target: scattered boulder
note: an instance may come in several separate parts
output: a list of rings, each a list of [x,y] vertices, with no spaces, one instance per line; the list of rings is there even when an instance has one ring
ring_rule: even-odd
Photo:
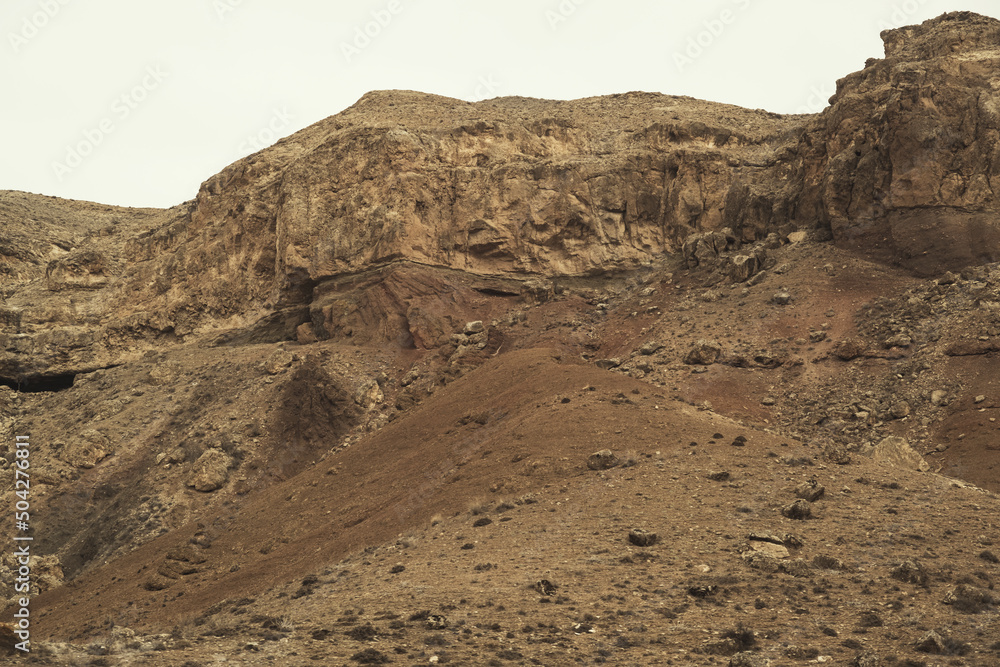
[[[818,343],[826,340],[827,336],[828,335],[826,331],[818,330],[809,332],[809,338],[810,342],[814,343]]]
[[[818,555],[813,558],[812,563],[814,567],[821,569],[833,570],[838,571],[843,571],[847,570],[847,566],[839,559],[831,556],[823,555]]]
[[[543,279],[531,279],[522,283],[520,293],[525,302],[535,304],[539,304],[547,302],[554,298],[557,292],[555,284],[551,280]]]
[[[708,265],[717,260],[719,255],[736,243],[736,239],[731,230],[727,228],[722,230],[697,233],[689,235],[685,240],[682,246],[682,253],[687,267],[692,268],[702,265]]]
[[[754,549],[750,549],[742,554],[742,558],[749,567],[767,573],[774,573],[780,570],[780,562],[778,558]]]
[[[798,485],[794,490],[796,497],[807,501],[811,503],[815,502],[824,496],[825,492],[825,487],[821,485],[814,479]]]
[[[442,615],[432,614],[427,617],[426,622],[428,629],[437,630],[448,628],[448,619]]]
[[[649,341],[642,346],[639,350],[640,355],[649,356],[654,354],[660,350],[665,346],[661,343],[653,341]]]
[[[942,286],[953,285],[960,281],[960,276],[957,274],[950,271],[946,271],[945,273],[940,276],[937,280],[937,284]]]
[[[912,338],[905,334],[900,333],[886,339],[883,343],[883,347],[890,349],[895,347],[902,348],[909,348],[912,344]]]
[[[620,464],[621,460],[615,453],[610,450],[606,449],[591,454],[588,458],[587,465],[592,470],[605,470],[613,468]]]
[[[930,401],[932,405],[936,406],[941,406],[946,404],[947,392],[943,390],[933,390],[930,395]]]
[[[935,631],[931,630],[918,641],[914,647],[919,652],[937,655],[946,653],[948,649],[942,636]]]
[[[263,368],[269,375],[276,375],[288,368],[293,364],[295,359],[293,354],[283,349],[277,349],[263,362]]]
[[[731,478],[731,474],[727,471],[719,471],[715,472],[712,472],[706,475],[706,478],[713,481],[722,482],[727,481]]]
[[[801,558],[796,559],[781,563],[780,568],[782,571],[794,577],[808,577],[812,575],[813,570],[809,562]]]
[[[77,435],[61,448],[59,456],[63,461],[75,467],[86,469],[90,469],[112,454],[113,447],[109,439],[101,433],[93,429],[86,429]]]
[[[792,295],[786,291],[780,291],[772,295],[771,302],[777,305],[785,306],[790,304],[793,299]]]
[[[857,339],[847,339],[836,342],[832,351],[835,356],[844,361],[850,361],[863,355],[866,351],[866,345],[861,341]]]
[[[730,260],[730,276],[734,282],[745,282],[759,271],[761,267],[756,257],[752,255],[735,255]]]
[[[207,450],[195,461],[192,474],[186,485],[200,492],[210,492],[221,488],[226,482],[228,478],[228,471],[233,462],[232,458],[222,450],[212,448]]]
[[[793,244],[800,243],[806,241],[808,234],[806,231],[797,231],[789,233],[786,238],[789,242]]]
[[[547,596],[554,596],[557,590],[557,585],[546,579],[541,579],[534,584],[534,589],[541,594]]]
[[[615,358],[609,358],[607,359],[601,359],[596,361],[595,364],[597,367],[603,370],[610,370],[619,367],[622,363],[621,359]]]
[[[370,380],[360,385],[356,390],[353,397],[355,403],[366,410],[370,410],[384,401],[384,394],[380,385],[376,380]]]
[[[636,546],[643,547],[653,546],[658,541],[658,535],[653,532],[649,532],[642,529],[632,529],[628,536],[629,542]]]
[[[684,358],[684,363],[690,365],[709,365],[713,364],[719,359],[722,350],[721,346],[717,341],[704,339],[700,339]]]
[[[781,513],[787,518],[795,520],[806,520],[812,517],[812,510],[810,504],[803,499],[799,499],[794,502],[782,508]]]
[[[465,324],[463,332],[466,335],[473,335],[481,333],[485,331],[485,324],[481,321],[473,321]]]
[[[930,466],[923,457],[912,448],[906,439],[898,436],[889,436],[876,445],[871,455],[875,461],[888,464],[907,469],[923,472],[930,470]]]
[[[824,444],[822,455],[825,460],[838,465],[847,465],[851,463],[852,459],[849,451],[844,445],[831,441],[829,441]]]
[[[916,585],[925,586],[929,580],[929,574],[922,564],[916,560],[908,560],[903,562],[891,569],[890,574],[892,578],[902,582]]]
[[[960,584],[948,593],[943,600],[944,604],[951,605],[954,609],[966,613],[979,613],[1000,604],[1000,598],[987,589],[980,588],[966,584]]]
[[[729,662],[729,667],[769,667],[771,661],[761,654],[749,651],[745,651],[733,655]]]
[[[901,419],[910,415],[911,411],[911,407],[907,401],[896,401],[891,406],[889,412],[890,416],[895,419]]]
[[[881,667],[881,662],[877,654],[870,652],[865,652],[857,655],[850,663],[850,667]]]
[[[751,550],[762,555],[777,559],[785,559],[791,557],[788,548],[781,544],[776,544],[769,541],[750,541],[749,545]]]
[[[703,599],[714,595],[717,591],[718,587],[714,585],[699,584],[689,586],[687,590],[688,595],[697,598]]]
[[[802,540],[796,536],[788,533],[780,536],[771,533],[753,532],[748,535],[748,540],[760,542],[769,542],[774,544],[783,545],[789,548],[798,548],[803,545]]]

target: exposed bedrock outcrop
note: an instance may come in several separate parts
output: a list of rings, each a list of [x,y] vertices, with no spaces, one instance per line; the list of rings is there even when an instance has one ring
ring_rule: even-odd
[[[727,239],[720,252],[738,251],[741,245],[802,229],[925,275],[1000,258],[996,192],[1000,162],[1000,21],[961,11],[914,26],[884,32],[885,55],[839,81],[830,106],[818,115],[787,116],[669,95],[632,93],[570,101],[501,98],[474,103],[407,91],[370,92],[350,108],[234,163],[203,184],[195,199],[168,210],[128,209],[9,192],[0,194],[0,376],[14,379],[91,369],[137,358],[153,347],[192,336],[246,330],[246,336],[225,334],[230,341],[350,336],[427,346],[473,313],[475,284],[458,285],[456,276],[517,281],[598,275],[646,267],[682,253],[690,237]],[[733,279],[744,279],[759,267],[757,260],[731,262]],[[709,245],[688,243],[692,258]]]

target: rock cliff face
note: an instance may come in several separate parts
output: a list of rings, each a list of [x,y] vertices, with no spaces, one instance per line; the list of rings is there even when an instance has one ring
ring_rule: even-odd
[[[5,298],[0,376],[11,379],[89,370],[136,358],[159,341],[242,328],[251,340],[317,339],[356,334],[418,347],[436,343],[489,279],[518,281],[600,275],[643,268],[678,255],[693,233],[713,233],[690,256],[736,247],[801,228],[926,274],[997,259],[1000,236],[995,220],[1000,121],[998,21],[968,13],[952,13],[924,24],[885,32],[886,57],[841,80],[830,107],[817,116],[785,116],[659,94],[633,93],[565,102],[507,98],[471,103],[412,92],[371,92],[349,109],[235,163],[204,183],[196,199],[166,211],[136,211],[4,193],[0,213],[4,222],[0,261]],[[749,250],[732,274],[738,280],[749,278],[764,260]],[[437,271],[442,267],[463,273],[465,283]]]
[[[925,275],[1000,258],[1000,230],[996,222],[1000,161],[1000,49],[1000,21],[959,11],[918,25],[883,32],[886,58],[869,60],[864,69],[840,80],[830,107],[810,123],[798,150],[802,165],[802,190],[796,210],[800,219],[813,218],[830,227],[835,239],[846,243],[879,248],[908,267]]]

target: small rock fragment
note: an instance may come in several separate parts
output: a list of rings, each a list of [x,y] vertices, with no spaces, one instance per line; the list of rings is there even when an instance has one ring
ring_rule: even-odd
[[[759,653],[745,651],[733,655],[729,662],[729,667],[767,667],[771,664],[769,659]]]
[[[605,449],[592,454],[588,457],[587,466],[592,470],[606,470],[619,465],[620,461],[619,457],[611,450]]]
[[[909,416],[912,407],[905,401],[897,401],[892,404],[890,408],[890,415],[895,419],[901,419]]]
[[[683,360],[685,364],[692,365],[710,365],[715,363],[721,354],[721,345],[713,340],[701,339],[696,342],[694,347],[689,351]]]
[[[427,616],[426,623],[428,629],[434,629],[438,630],[448,628],[448,621],[446,617],[442,615],[435,615]]]
[[[632,529],[628,536],[629,542],[636,546],[643,547],[653,546],[657,542],[658,536],[656,533],[646,531],[642,529]]]
[[[928,573],[922,564],[916,560],[908,560],[901,563],[897,566],[891,569],[890,574],[892,578],[903,582],[922,586],[927,584],[929,577]]]
[[[838,358],[844,361],[849,361],[861,356],[866,351],[866,346],[860,341],[856,339],[847,339],[839,341],[834,345],[833,354]]]
[[[557,586],[547,579],[541,579],[534,584],[535,590],[546,596],[552,596],[556,594]]]
[[[792,296],[789,292],[785,291],[781,291],[774,294],[771,299],[772,303],[779,305],[789,305],[792,300]]]
[[[819,485],[815,479],[808,482],[804,482],[795,488],[795,493],[796,497],[803,499],[811,503],[816,501],[823,497],[825,493],[825,486]]]
[[[942,637],[936,632],[932,630],[925,635],[915,644],[914,648],[919,652],[937,655],[947,652],[947,647]]]
[[[795,520],[806,520],[812,517],[812,512],[810,504],[802,499],[800,499],[782,508],[781,513],[787,518]]]

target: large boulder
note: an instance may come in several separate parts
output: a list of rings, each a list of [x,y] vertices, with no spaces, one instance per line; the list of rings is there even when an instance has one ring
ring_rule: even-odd
[[[873,450],[871,454],[873,459],[878,462],[885,463],[899,467],[924,472],[930,470],[930,466],[924,458],[910,446],[906,439],[898,436],[891,436],[882,440]]]

